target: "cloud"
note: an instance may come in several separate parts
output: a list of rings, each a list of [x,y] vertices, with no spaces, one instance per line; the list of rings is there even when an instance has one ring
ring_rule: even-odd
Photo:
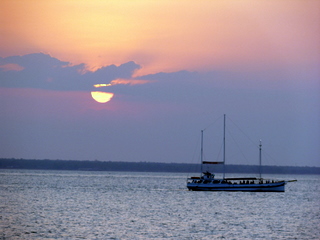
[[[13,88],[33,88],[50,90],[69,91],[92,91],[94,84],[107,84],[116,79],[130,79],[134,72],[140,68],[141,66],[131,61],[120,65],[121,66],[112,65],[103,67],[93,72],[85,71],[86,64],[72,65],[68,62],[65,62],[46,54],[40,53],[35,53],[22,56],[13,56],[4,58],[0,58],[0,87]]]
[[[0,87],[9,88],[28,88],[61,91],[96,91],[98,87],[100,91],[110,92],[121,95],[124,98],[132,100],[141,101],[146,100],[156,102],[178,102],[189,101],[198,97],[203,93],[202,86],[197,83],[205,84],[212,81],[212,75],[209,76],[195,72],[183,71],[164,73],[164,72],[137,77],[133,77],[134,73],[142,67],[132,61],[122,64],[118,66],[114,65],[105,66],[95,71],[86,71],[86,64],[72,65],[70,62],[62,61],[47,54],[39,53],[35,53],[22,56],[13,56],[5,58],[0,58]],[[205,91],[213,88],[208,86]]]

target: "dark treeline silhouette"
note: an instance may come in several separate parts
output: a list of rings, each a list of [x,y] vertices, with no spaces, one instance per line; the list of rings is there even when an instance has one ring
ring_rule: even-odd
[[[1,158],[0,161],[0,169],[28,169],[51,170],[77,170],[100,171],[125,171],[148,172],[184,172],[188,173],[195,172],[200,172],[201,168],[200,164],[172,163],[137,162],[133,162],[91,161],[65,160],[43,160],[21,159],[10,158],[12,159]],[[302,167],[270,166],[262,166],[262,173],[273,174],[320,174],[320,167]],[[225,165],[225,173],[259,173],[259,166],[249,165]],[[223,165],[215,165],[213,171],[217,173],[223,172]]]

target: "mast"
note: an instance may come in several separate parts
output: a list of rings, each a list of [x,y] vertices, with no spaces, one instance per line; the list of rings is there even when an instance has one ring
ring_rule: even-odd
[[[224,114],[224,121],[223,136],[223,180],[225,177],[225,137],[226,121],[226,114]]]
[[[205,130],[201,130],[201,157],[200,155],[201,161],[201,174],[203,171],[203,131]]]
[[[223,166],[225,162],[225,117],[226,117],[224,114],[224,129],[223,146],[223,161],[218,162],[214,161],[204,161],[203,146],[204,130],[201,130],[201,150],[200,154],[201,166],[201,171],[203,174],[203,164],[223,164]],[[224,165],[223,167],[223,179],[225,176],[225,167]]]
[[[260,138],[259,151],[259,172],[260,178],[261,180],[262,171],[261,166],[262,162],[261,158],[263,157],[261,156],[262,142]]]

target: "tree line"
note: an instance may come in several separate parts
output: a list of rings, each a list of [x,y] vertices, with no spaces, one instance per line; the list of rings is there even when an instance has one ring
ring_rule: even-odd
[[[49,159],[40,160],[28,159],[0,158],[0,169],[16,169],[61,170],[108,171],[123,171],[146,172],[178,172],[193,173],[201,171],[201,164],[173,163],[143,162],[123,162],[101,161],[58,160],[47,160]],[[261,169],[262,173],[271,174],[320,174],[320,167],[273,166],[262,166]],[[225,173],[259,173],[259,166],[253,165],[225,165]],[[224,170],[222,165],[215,165],[212,171],[216,173],[222,173]]]

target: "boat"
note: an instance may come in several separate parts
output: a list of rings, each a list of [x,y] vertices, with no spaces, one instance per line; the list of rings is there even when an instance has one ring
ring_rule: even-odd
[[[225,169],[225,142],[226,116],[224,113],[223,124],[223,161],[219,162],[205,161],[203,159],[203,130],[201,130],[201,170],[202,174],[198,177],[191,177],[187,179],[187,186],[188,190],[193,191],[231,191],[254,192],[285,192],[285,186],[288,182],[292,182],[297,180],[284,181],[286,180],[277,180],[263,179],[261,176],[261,151],[262,145],[260,139],[259,150],[259,161],[260,165],[259,170],[259,177],[233,178],[225,178],[225,170],[223,170],[223,177],[219,179],[215,178],[214,174],[208,171],[202,172],[203,165],[210,164],[223,164],[223,169]]]

